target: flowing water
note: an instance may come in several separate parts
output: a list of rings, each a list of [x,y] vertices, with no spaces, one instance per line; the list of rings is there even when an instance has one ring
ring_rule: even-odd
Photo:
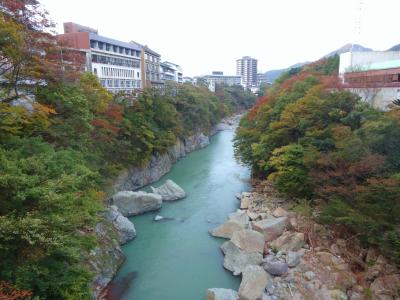
[[[191,153],[177,163],[170,172],[152,186],[158,186],[164,183],[166,179],[171,179],[181,186],[187,193],[186,199],[170,202],[164,202],[160,211],[130,218],[137,230],[137,237],[122,248],[127,258],[115,281],[122,280],[126,275],[136,272],[132,282],[123,296],[123,300],[203,300],[207,289],[215,287],[237,289],[240,283],[239,278],[234,276],[223,268],[223,256],[219,248],[224,240],[212,237],[208,234],[208,230],[224,222],[229,214],[237,209],[239,202],[234,195],[249,188],[249,170],[236,162],[233,155],[232,139],[234,135],[234,131],[223,131],[212,137],[210,146]],[[152,220],[156,214],[173,219],[156,222]]]

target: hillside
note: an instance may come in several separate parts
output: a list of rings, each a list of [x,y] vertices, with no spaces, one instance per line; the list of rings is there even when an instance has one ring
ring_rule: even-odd
[[[343,53],[349,52],[353,46],[353,51],[373,51],[373,49],[364,47],[364,46],[357,44],[353,45],[349,43],[335,50],[330,52],[322,57],[323,58],[327,58],[333,56],[337,54],[339,55]],[[280,77],[283,73],[293,68],[297,68],[307,64],[309,64],[309,62],[303,62],[301,63],[297,63],[293,65],[286,68],[280,69],[272,70],[265,72],[266,75],[268,80],[272,83],[274,83],[276,79]],[[400,45],[396,46],[400,49]]]

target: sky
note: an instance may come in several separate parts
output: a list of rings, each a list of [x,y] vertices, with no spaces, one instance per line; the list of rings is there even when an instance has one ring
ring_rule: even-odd
[[[204,0],[44,0],[39,0],[48,11],[51,19],[57,23],[57,32],[62,33],[62,22],[74,22],[98,29],[101,35],[127,42],[133,40],[148,46],[162,55],[162,59],[181,65],[185,76],[205,75],[217,70],[233,76],[236,71],[236,60],[244,56],[250,56],[258,59],[258,72],[274,69],[284,68],[299,62],[314,61],[347,43],[357,43],[375,50],[385,50],[400,43],[400,29],[399,22],[400,0]]]

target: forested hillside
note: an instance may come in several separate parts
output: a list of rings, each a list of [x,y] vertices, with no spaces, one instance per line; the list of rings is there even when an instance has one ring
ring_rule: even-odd
[[[222,118],[239,109],[250,107],[255,99],[247,93],[233,94],[229,97],[219,98],[205,88],[188,85],[172,86],[162,94],[153,90],[144,91],[137,100],[125,95],[112,95],[100,85],[96,76],[88,73],[81,74],[73,63],[73,56],[69,60],[70,64],[62,64],[59,55],[61,47],[51,33],[52,25],[47,19],[47,15],[35,1],[12,1],[1,1],[0,27],[0,204],[0,299],[20,299],[30,295],[36,299],[87,299],[91,297],[89,286],[93,276],[84,264],[85,256],[98,242],[92,230],[104,208],[106,182],[126,166],[144,164],[155,152],[163,152],[180,137],[187,136],[199,130],[208,131]]]
[[[284,74],[268,92],[241,121],[235,143],[237,155],[247,164],[251,166],[256,177],[270,180],[282,194],[294,199],[303,205],[310,205],[314,211],[313,215],[319,221],[334,225],[340,232],[359,239],[364,246],[377,246],[390,258],[400,264],[400,108],[394,105],[391,111],[384,112],[373,108],[360,100],[358,96],[342,90],[337,80],[338,57],[335,56]]]

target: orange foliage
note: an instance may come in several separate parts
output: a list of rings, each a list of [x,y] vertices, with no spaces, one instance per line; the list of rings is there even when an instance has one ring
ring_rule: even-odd
[[[32,292],[23,290],[19,290],[10,284],[6,282],[0,281],[0,300],[21,300],[30,298],[32,296]]]

